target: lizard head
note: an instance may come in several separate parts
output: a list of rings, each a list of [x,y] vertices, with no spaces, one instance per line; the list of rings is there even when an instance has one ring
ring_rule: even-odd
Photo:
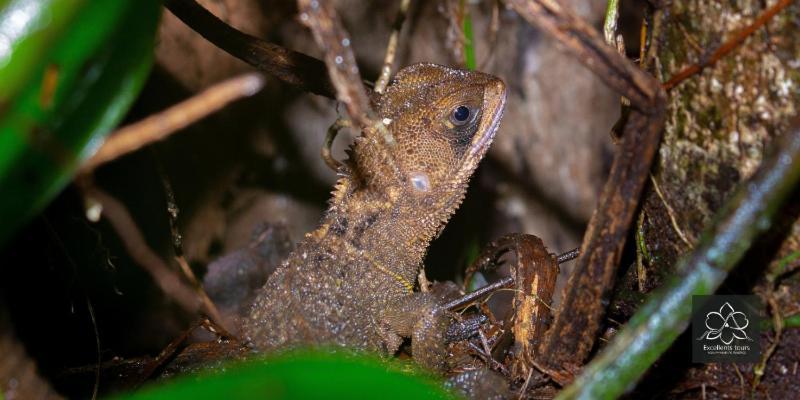
[[[388,125],[396,143],[390,150],[401,174],[399,185],[404,201],[408,201],[413,208],[424,215],[426,225],[431,226],[435,234],[458,206],[463,198],[470,177],[487,151],[496,133],[505,106],[506,92],[504,83],[496,77],[479,72],[460,70],[433,64],[415,64],[399,71],[378,102],[378,113]]]

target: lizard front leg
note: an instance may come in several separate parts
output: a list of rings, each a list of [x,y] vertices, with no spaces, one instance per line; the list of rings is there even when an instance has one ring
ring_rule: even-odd
[[[432,371],[443,373],[452,370],[457,361],[451,355],[448,349],[448,344],[453,341],[468,339],[476,334],[484,318],[473,318],[462,321],[457,318],[457,314],[446,308],[445,303],[453,296],[439,296],[430,292],[416,292],[392,304],[382,316],[385,326],[396,337],[411,337],[412,356],[418,364]],[[471,399],[503,399],[509,397],[508,382],[503,376],[487,367],[476,369],[469,369],[449,377],[446,381],[445,385]]]
[[[500,257],[507,252],[513,253],[516,260],[511,266],[511,276],[465,295],[451,282],[435,284],[430,292],[411,294],[391,303],[380,316],[385,340],[394,341],[399,346],[401,337],[411,337],[412,355],[417,363],[430,370],[445,373],[458,369],[459,359],[451,354],[450,343],[469,339],[477,334],[486,318],[483,313],[471,318],[461,318],[454,310],[466,308],[490,293],[505,287],[514,286],[515,296],[513,304],[515,311],[513,320],[508,322],[515,339],[514,349],[510,350],[512,355],[512,370],[503,372],[519,381],[530,375],[527,366],[534,364],[534,358],[538,356],[536,348],[550,323],[550,304],[560,263],[577,257],[577,249],[557,257],[549,252],[540,239],[532,235],[514,234],[503,237],[487,246],[472,265],[467,270],[467,281],[477,270],[494,269],[500,262]],[[482,368],[469,368],[448,378],[448,385],[470,398],[505,398],[508,393],[507,379],[492,369],[491,361]]]
[[[448,328],[457,320],[454,313],[442,307],[443,301],[432,293],[415,292],[390,304],[381,317],[381,323],[385,330],[384,339],[392,340],[392,337],[404,337],[411,338],[412,350],[412,356],[417,363],[428,370],[443,372],[448,369],[447,334]]]

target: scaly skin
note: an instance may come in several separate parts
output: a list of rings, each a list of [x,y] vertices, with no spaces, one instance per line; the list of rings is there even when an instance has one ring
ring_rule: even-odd
[[[391,147],[364,137],[358,139],[345,166],[320,227],[306,237],[268,280],[257,296],[242,330],[252,346],[264,352],[300,345],[336,345],[388,354],[395,353],[401,342],[401,336],[412,336],[412,351],[421,364],[435,368],[438,360],[424,359],[425,348],[443,348],[442,326],[446,327],[447,312],[436,307],[429,296],[412,292],[429,242],[439,234],[464,197],[470,177],[492,142],[504,109],[506,90],[502,81],[490,75],[429,64],[417,64],[400,70],[382,97],[375,101],[376,110],[394,136],[395,144]],[[461,105],[469,108],[469,116],[464,123],[457,120],[465,114],[456,112]]]

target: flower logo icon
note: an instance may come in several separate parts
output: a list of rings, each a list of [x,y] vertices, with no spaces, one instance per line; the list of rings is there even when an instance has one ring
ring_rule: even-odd
[[[749,320],[743,312],[737,311],[726,301],[720,308],[719,312],[713,311],[706,314],[705,325],[708,330],[703,333],[697,340],[705,339],[710,340],[720,339],[726,345],[730,345],[734,339],[747,340],[753,341],[747,335],[745,331],[749,324]]]

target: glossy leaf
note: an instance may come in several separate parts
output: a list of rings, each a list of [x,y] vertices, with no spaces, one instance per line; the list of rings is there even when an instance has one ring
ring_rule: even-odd
[[[336,399],[379,398],[383,400],[398,399],[454,399],[452,395],[444,390],[441,384],[397,362],[390,363],[370,356],[321,352],[297,352],[266,360],[255,360],[222,368],[217,372],[209,372],[195,376],[179,378],[173,381],[143,389],[137,393],[119,398],[126,400],[160,399],[181,400],[223,399],[230,400],[261,399]]]
[[[44,207],[69,181],[80,160],[90,152],[92,145],[118,123],[139,92],[151,65],[154,37],[160,11],[160,3],[155,0],[124,0],[104,1],[68,0],[10,0],[0,10],[0,222],[0,243],[29,218]]]

